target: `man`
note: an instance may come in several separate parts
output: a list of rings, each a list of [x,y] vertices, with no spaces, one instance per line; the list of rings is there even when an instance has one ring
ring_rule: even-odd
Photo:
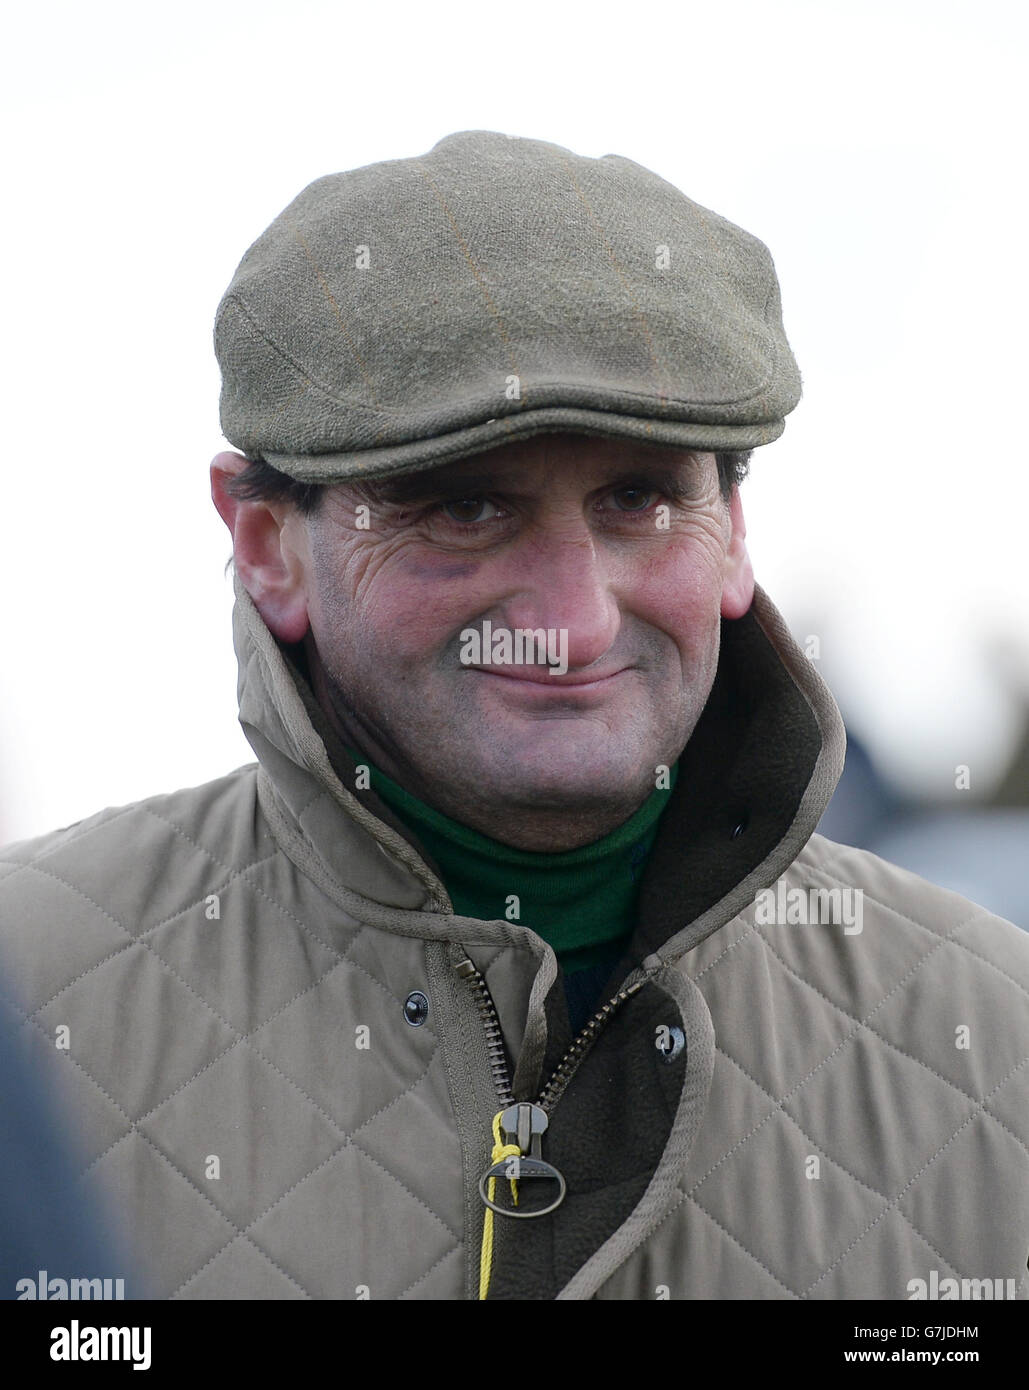
[[[751,573],[738,485],[753,449],[778,437],[801,392],[767,248],[627,158],[584,159],[552,144],[472,130],[444,138],[426,155],[326,177],[307,187],[246,252],[216,315],[226,451],[212,463],[212,495],[233,537],[240,720],[259,760],[212,783],[115,810],[5,851],[0,908],[30,1040],[55,1063],[94,1159],[88,1177],[119,1200],[155,1294],[177,1298],[568,1299],[903,1299],[986,1281],[999,1298],[1028,1296],[1027,1118],[1029,943],[1012,925],[887,863],[813,834],[841,770],[845,738],[835,702]]]

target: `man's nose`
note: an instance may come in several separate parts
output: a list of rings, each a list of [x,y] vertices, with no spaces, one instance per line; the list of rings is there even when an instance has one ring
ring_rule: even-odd
[[[570,669],[579,669],[600,661],[615,641],[620,625],[620,611],[604,556],[599,553],[586,523],[579,527],[567,527],[542,535],[515,560],[520,570],[516,591],[504,606],[503,619],[512,628],[567,630],[567,661]]]

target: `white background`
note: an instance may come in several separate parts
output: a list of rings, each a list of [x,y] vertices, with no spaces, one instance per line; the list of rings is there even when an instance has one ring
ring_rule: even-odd
[[[820,634],[823,668],[846,711],[898,784],[929,797],[953,797],[954,765],[968,763],[978,795],[1000,774],[1029,686],[1026,556],[1026,32],[1025,5],[994,0],[842,0],[597,6],[593,4],[342,5],[320,1],[136,4],[92,2],[9,10],[0,96],[4,127],[3,536],[0,558],[4,629],[0,675],[0,840],[34,835],[111,805],[207,780],[253,758],[236,721],[228,536],[209,501],[207,466],[221,448],[213,312],[244,250],[305,184],[325,173],[424,152],[452,130],[484,128],[549,140],[585,155],[626,154],[761,238],[772,250],[782,285],[786,329],[803,373],[804,395],[781,440],[757,452],[743,496],[757,575],[799,635]]]

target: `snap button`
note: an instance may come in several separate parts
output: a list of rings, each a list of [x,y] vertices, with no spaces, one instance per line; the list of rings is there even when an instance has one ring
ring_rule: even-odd
[[[422,1025],[426,1020],[429,1010],[429,1002],[427,996],[422,991],[414,991],[408,995],[404,1005],[404,1018],[412,1026],[417,1027]]]
[[[660,1025],[657,1029],[655,1042],[659,1055],[664,1062],[669,1063],[679,1056],[685,1046],[685,1038],[683,1030],[677,1026]]]

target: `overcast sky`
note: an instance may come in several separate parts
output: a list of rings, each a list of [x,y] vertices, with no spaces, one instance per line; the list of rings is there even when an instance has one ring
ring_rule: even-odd
[[[785,326],[803,375],[804,395],[779,441],[757,452],[743,496],[755,573],[799,636],[821,635],[823,673],[894,779],[927,795],[947,795],[956,763],[968,763],[980,792],[1001,769],[1029,682],[1026,442],[1026,17],[1022,3],[921,0],[766,0],[625,7],[553,3],[350,6],[316,1],[147,4],[43,2],[8,13],[1,97],[5,132],[4,539],[0,560],[5,624],[0,689],[0,840],[32,835],[143,796],[205,781],[254,758],[237,724],[227,533],[209,501],[208,464],[222,447],[212,330],[215,307],[245,249],[308,181],[330,172],[423,153],[450,131],[479,128],[550,140],[584,155],[625,154],[761,238],[771,248],[782,286]]]

